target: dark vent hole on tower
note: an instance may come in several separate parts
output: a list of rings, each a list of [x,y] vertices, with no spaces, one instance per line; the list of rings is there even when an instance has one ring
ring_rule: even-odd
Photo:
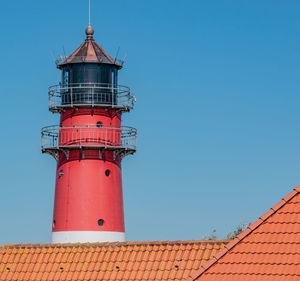
[[[59,175],[59,176],[61,179],[64,175],[64,171],[62,170],[60,170]]]
[[[98,221],[98,225],[101,226],[105,225],[104,224],[104,220],[103,219],[99,219]]]
[[[99,121],[99,123],[98,121],[96,125],[97,127],[98,128],[102,128],[103,124],[103,123]]]
[[[53,229],[55,229],[56,223],[55,219],[54,221],[53,219]]]
[[[105,174],[107,177],[110,176],[111,171],[110,170],[106,170],[105,173]]]

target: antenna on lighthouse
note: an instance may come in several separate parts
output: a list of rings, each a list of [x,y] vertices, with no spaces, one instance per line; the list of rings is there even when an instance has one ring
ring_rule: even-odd
[[[87,40],[92,40],[93,38],[94,30],[91,25],[91,0],[89,0],[89,24],[87,28],[86,29]]]
[[[89,26],[91,26],[91,0],[89,0]]]

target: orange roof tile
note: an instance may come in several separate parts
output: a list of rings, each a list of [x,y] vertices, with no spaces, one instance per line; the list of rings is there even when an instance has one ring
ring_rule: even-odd
[[[198,268],[217,251],[224,248],[228,241],[177,241],[173,242],[168,241],[164,242],[136,242],[114,243],[88,244],[58,244],[36,245],[8,245],[0,247],[0,280],[33,280],[37,281],[58,280],[65,280],[69,281],[80,280],[180,280],[189,276],[193,270]]]
[[[226,281],[260,280],[261,281],[277,281],[281,280],[288,281],[300,280],[300,185],[262,216],[222,250],[214,257],[200,268],[192,273],[188,280],[209,281],[219,280]]]

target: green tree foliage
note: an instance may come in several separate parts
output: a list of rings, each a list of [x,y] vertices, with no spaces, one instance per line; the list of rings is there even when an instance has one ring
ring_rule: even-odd
[[[228,241],[229,240],[233,240],[234,239],[247,228],[250,224],[251,223],[244,224],[246,223],[240,223],[232,233],[228,233],[226,237]]]
[[[216,229],[213,229],[211,233],[207,236],[206,236],[201,239],[206,241],[208,240],[215,241],[218,239],[218,238],[216,234]]]
[[[234,230],[233,232],[228,233],[224,239],[228,240],[232,240],[234,239],[248,227],[251,223],[240,223]],[[216,229],[213,229],[211,233],[208,235],[202,238],[202,240],[208,240],[215,241],[219,239],[217,235],[217,233]]]

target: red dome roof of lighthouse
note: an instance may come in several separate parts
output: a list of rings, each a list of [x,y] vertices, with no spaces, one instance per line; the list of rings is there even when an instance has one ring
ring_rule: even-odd
[[[62,65],[68,64],[79,63],[97,63],[114,65],[118,67],[119,69],[122,68],[122,63],[118,63],[117,59],[112,59],[105,51],[104,49],[99,46],[93,38],[94,31],[92,27],[90,26],[86,29],[86,33],[87,37],[85,41],[68,57],[61,63],[57,64],[59,69]]]

